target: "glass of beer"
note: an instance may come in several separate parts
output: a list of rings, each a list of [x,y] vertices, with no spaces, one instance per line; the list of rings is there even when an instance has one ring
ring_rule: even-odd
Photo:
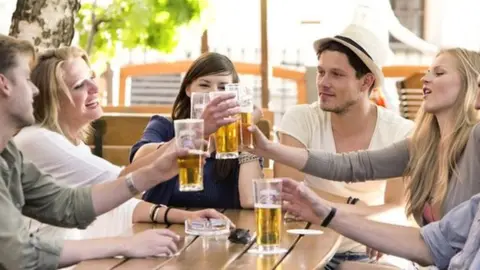
[[[282,183],[282,179],[254,179],[253,183],[254,193],[254,204],[256,220],[256,230],[257,236],[256,241],[257,247],[259,252],[271,253],[275,253],[276,250],[280,251],[281,230],[282,220],[282,213],[281,209],[282,199],[281,200]]]
[[[203,112],[210,101],[210,97],[209,93],[201,92],[192,92],[190,97],[191,101],[191,105],[190,118],[193,119],[202,119],[202,116]],[[208,151],[210,144],[210,136],[208,139],[208,144],[204,145],[203,149],[206,153]]]
[[[204,141],[203,142],[204,124],[203,119],[183,119],[174,121],[175,135],[175,141],[178,148],[188,148],[188,155],[177,159],[179,170],[179,190],[183,192],[186,191],[199,191],[203,190],[203,169],[202,160]]]
[[[238,100],[240,107],[241,112],[240,115],[240,119],[238,124],[239,134],[239,145],[242,147],[253,147],[253,134],[247,128],[253,124],[252,117],[254,108],[253,103],[253,89],[239,84],[228,84],[224,87],[226,91],[232,91],[237,92]]]
[[[239,146],[238,141],[239,132],[238,127],[238,120],[232,123],[221,127],[215,132],[216,155],[216,159],[236,159],[239,155],[238,150]],[[210,92],[210,101],[219,96],[230,94],[236,92],[218,91]]]
[[[210,101],[210,97],[209,93],[201,92],[192,92],[190,97],[191,101],[191,107],[190,118],[193,119],[202,119],[202,114],[205,108]]]

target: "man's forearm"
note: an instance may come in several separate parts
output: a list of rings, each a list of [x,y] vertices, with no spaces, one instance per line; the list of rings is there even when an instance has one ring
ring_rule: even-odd
[[[434,263],[429,250],[422,237],[418,228],[400,226],[387,224],[369,220],[357,215],[346,213],[342,210],[338,210],[329,227],[343,235],[354,240],[386,254],[402,257],[419,263],[423,265],[430,265]],[[324,213],[329,213],[329,208],[325,206]]]
[[[95,212],[97,216],[109,211],[133,197],[133,194],[129,190],[126,181],[126,177],[121,177],[114,181],[92,186],[92,199]],[[152,172],[151,168],[147,166],[140,169],[132,173],[133,181],[136,189],[141,192],[148,189],[154,185],[155,177],[160,177]]]
[[[174,149],[175,145],[175,140],[173,139],[168,142],[162,145],[158,148],[160,144],[156,143],[151,143],[152,148],[148,148],[149,144],[142,146],[137,152],[130,165],[124,168],[120,174],[120,176],[123,176],[138,169],[150,164],[156,159],[168,150]]]
[[[109,238],[85,240],[69,240],[65,241],[60,257],[59,263],[59,267],[64,267],[68,266],[87,260],[95,259],[112,257],[122,255],[124,255],[126,248],[126,244],[127,242],[124,237],[116,237],[114,238]]]
[[[396,223],[404,221],[402,220],[396,220],[398,216],[404,217],[404,207],[401,205],[390,203],[379,205],[375,205],[371,206],[359,203],[360,204],[353,205],[341,203],[338,203],[334,205],[337,209],[350,214],[354,214],[363,217],[374,220],[383,221],[388,221],[388,223]]]

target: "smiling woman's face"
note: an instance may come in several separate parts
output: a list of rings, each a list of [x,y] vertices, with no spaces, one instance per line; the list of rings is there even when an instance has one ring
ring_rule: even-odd
[[[62,117],[66,122],[67,125],[80,128],[101,117],[103,111],[100,105],[98,96],[99,90],[94,80],[93,72],[84,59],[80,57],[75,57],[77,58],[70,59],[63,64],[64,74],[64,81],[69,92],[70,98],[63,96],[60,101]]]
[[[225,85],[233,82],[233,78],[231,74],[221,73],[215,74],[200,77],[193,81],[187,89],[187,95],[190,96],[192,92],[206,92],[204,93],[212,92],[217,90],[222,91],[225,89]]]

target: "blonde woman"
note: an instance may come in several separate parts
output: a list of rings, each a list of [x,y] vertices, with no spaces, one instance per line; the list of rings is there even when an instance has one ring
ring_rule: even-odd
[[[46,173],[51,174],[60,183],[71,187],[88,186],[109,181],[151,162],[157,155],[153,155],[148,159],[130,165],[123,169],[107,161],[92,154],[88,146],[83,143],[91,122],[101,117],[103,108],[99,105],[98,92],[86,53],[81,49],[73,47],[65,47],[47,51],[39,57],[37,65],[32,71],[31,80],[39,89],[39,93],[34,102],[34,113],[37,124],[24,129],[13,139],[26,159],[30,160],[40,169]],[[119,207],[101,216],[89,227],[84,231],[69,230],[45,225],[33,220],[29,220],[30,231],[38,231],[53,236],[71,239],[79,239],[115,236],[123,232],[135,222],[183,223],[186,218],[201,218],[224,217],[213,209],[198,211],[188,211],[173,209],[163,205],[159,206],[137,199],[131,199]]]
[[[456,48],[441,51],[436,57],[430,69],[423,79],[424,102],[417,116],[412,137],[381,150],[352,152],[347,154],[336,154],[313,150],[300,149],[272,143],[265,139],[259,131],[254,127],[257,143],[252,152],[318,177],[339,181],[354,182],[405,176],[407,204],[406,213],[414,216],[418,224],[422,226],[440,219],[453,208],[480,192],[480,182],[478,178],[480,165],[480,126],[475,126],[477,122],[477,113],[474,106],[480,107],[480,102],[476,99],[478,90],[476,81],[480,70],[480,54],[469,50]],[[340,209],[355,213],[365,213],[360,205],[334,205]]]

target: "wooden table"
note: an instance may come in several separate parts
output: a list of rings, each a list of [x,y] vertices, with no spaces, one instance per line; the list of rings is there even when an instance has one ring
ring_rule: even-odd
[[[178,256],[168,258],[162,257],[135,259],[114,258],[108,259],[85,261],[76,266],[75,270],[97,269],[101,270],[148,269],[191,270],[210,269],[237,269],[241,270],[254,269],[320,269],[331,258],[336,251],[340,243],[340,236],[331,230],[302,222],[284,222],[282,227],[283,233],[280,247],[287,249],[286,253],[279,255],[257,255],[246,252],[251,248],[255,247],[255,240],[252,236],[252,242],[246,245],[231,243],[226,237],[208,238],[204,237],[186,236],[184,232],[184,226],[180,224],[171,225],[169,229],[184,237],[180,245],[180,252]],[[250,229],[251,235],[255,235],[255,216],[253,210],[226,210],[221,211],[232,220],[238,228]],[[320,235],[302,235],[288,234],[287,229],[310,228],[322,230],[324,233]],[[132,234],[153,228],[165,228],[164,224],[135,224],[127,234]]]

